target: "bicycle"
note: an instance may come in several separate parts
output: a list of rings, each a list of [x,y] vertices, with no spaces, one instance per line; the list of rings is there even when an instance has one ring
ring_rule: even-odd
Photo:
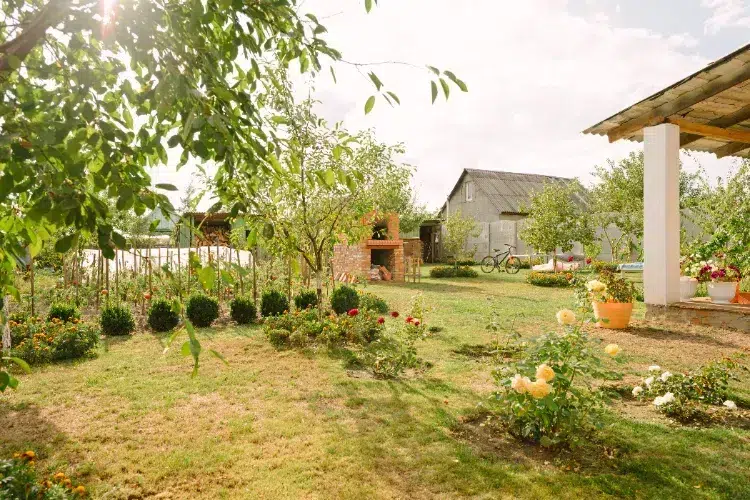
[[[505,244],[507,249],[504,253],[499,249],[493,249],[496,253],[494,256],[490,255],[486,256],[481,262],[481,268],[483,272],[490,273],[496,268],[500,273],[500,266],[503,265],[506,273],[513,274],[517,274],[521,267],[521,262],[519,258],[511,254],[511,250],[516,248],[509,244]]]

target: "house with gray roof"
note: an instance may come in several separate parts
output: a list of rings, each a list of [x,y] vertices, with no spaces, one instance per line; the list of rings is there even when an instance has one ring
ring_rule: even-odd
[[[525,211],[531,200],[532,193],[542,190],[544,186],[551,183],[563,185],[574,181],[574,179],[542,175],[475,169],[464,169],[458,180],[450,192],[438,215],[442,219],[453,213],[460,212],[466,216],[472,216],[478,223],[480,234],[467,240],[467,250],[474,250],[474,257],[476,261],[493,252],[493,249],[505,249],[505,244],[516,246],[515,254],[524,255],[534,254],[535,250],[528,247],[518,236],[524,220],[529,215]],[[571,252],[579,254],[583,251],[577,244]],[[586,203],[582,198],[581,203]]]

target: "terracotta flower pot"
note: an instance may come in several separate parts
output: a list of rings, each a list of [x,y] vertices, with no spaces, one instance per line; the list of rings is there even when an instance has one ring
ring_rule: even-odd
[[[596,326],[601,328],[618,329],[623,329],[628,327],[632,313],[633,303],[593,302],[594,313],[597,320]]]

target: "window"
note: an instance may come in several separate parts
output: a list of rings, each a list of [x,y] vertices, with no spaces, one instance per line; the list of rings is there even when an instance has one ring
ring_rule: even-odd
[[[469,181],[465,183],[466,201],[469,202],[473,201],[474,195],[474,183],[473,181]]]

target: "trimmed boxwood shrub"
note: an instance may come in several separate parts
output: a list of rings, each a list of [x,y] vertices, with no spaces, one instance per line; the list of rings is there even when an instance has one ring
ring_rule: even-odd
[[[61,303],[57,303],[52,305],[48,314],[48,321],[56,318],[64,322],[72,321],[74,319],[80,319],[80,313],[78,309],[73,305],[65,304]]]
[[[533,271],[528,274],[526,279],[527,283],[537,286],[548,287],[567,287],[571,286],[571,281],[573,278],[573,273],[557,272],[537,272]]]
[[[230,313],[231,319],[239,324],[248,324],[254,322],[257,317],[257,311],[254,302],[251,298],[243,297],[237,297],[230,302]]]
[[[457,268],[454,266],[435,266],[430,271],[430,276],[434,278],[451,278],[455,277],[468,278],[473,278],[478,277],[478,272],[469,267],[464,266],[460,266]]]
[[[355,289],[346,285],[341,285],[332,292],[330,300],[332,309],[338,314],[342,314],[359,307],[359,295]]]
[[[130,309],[125,306],[114,305],[103,308],[100,317],[100,324],[102,332],[106,335],[114,336],[129,335],[135,330],[135,322]]]
[[[197,327],[208,327],[219,317],[219,305],[217,300],[202,294],[193,294],[188,300],[186,308],[186,315],[193,325]]]
[[[298,310],[304,310],[308,308],[313,308],[318,305],[317,290],[302,290],[294,299],[295,305]]]
[[[288,344],[290,340],[291,332],[287,330],[283,329],[269,329],[266,334],[270,343],[276,347],[279,348],[283,347]]]
[[[162,299],[154,300],[148,312],[148,324],[155,332],[165,332],[173,329],[179,324],[179,315],[173,311],[170,303],[166,300]]]
[[[268,290],[262,294],[261,301],[261,314],[263,317],[276,316],[280,315],[289,310],[289,303],[288,299],[284,294],[277,290]]]
[[[360,295],[359,304],[359,308],[379,313],[381,314],[385,314],[389,312],[389,307],[386,301],[380,297],[372,293],[368,292],[365,292]]]

